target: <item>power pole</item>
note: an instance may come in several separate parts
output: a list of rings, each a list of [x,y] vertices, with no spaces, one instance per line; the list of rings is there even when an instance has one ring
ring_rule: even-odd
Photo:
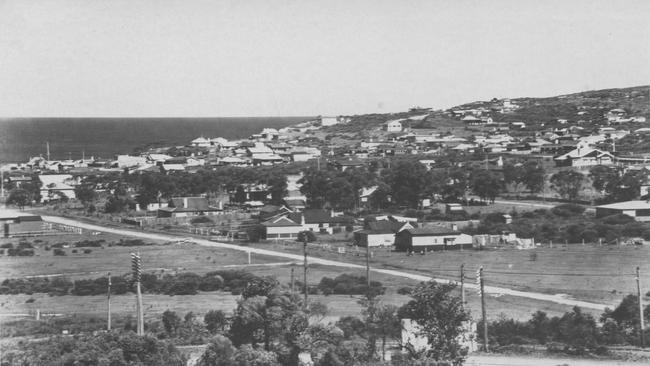
[[[291,271],[291,278],[290,282],[291,292],[294,293],[295,286],[294,271],[295,269],[292,264]]]
[[[308,297],[307,275],[308,262],[307,259],[307,238],[305,233],[305,237],[303,239],[303,243],[304,261],[303,265],[304,269],[304,300],[305,306],[307,305]]]
[[[136,293],[137,327],[137,334],[141,336],[144,335],[144,329],[143,310],[141,288],[141,258],[139,252],[137,253],[131,253],[132,261],[132,266],[133,272],[136,288]]]
[[[111,304],[110,300],[111,292],[111,284],[112,286],[111,279],[111,274],[112,273],[108,272],[108,276],[107,297],[107,330],[110,331],[111,329]]]
[[[484,347],[484,352],[489,352],[488,343],[488,327],[486,315],[485,296],[484,288],[483,267],[481,266],[477,272],[477,281],[479,285],[479,294],[481,298],[482,314],[483,327]]]
[[[466,303],[465,297],[464,278],[465,280],[464,269],[464,264],[461,264],[460,271],[460,280],[461,300],[461,305],[464,310],[465,306],[465,302]]]
[[[370,266],[369,262],[370,256],[369,245],[370,244],[366,243],[366,269],[367,289],[367,296],[369,300],[371,296],[370,289]]]
[[[641,347],[644,348],[645,346],[644,327],[644,323],[643,304],[641,291],[640,286],[640,269],[637,265],[636,270],[637,295],[638,296],[639,304],[640,326],[640,337]]]

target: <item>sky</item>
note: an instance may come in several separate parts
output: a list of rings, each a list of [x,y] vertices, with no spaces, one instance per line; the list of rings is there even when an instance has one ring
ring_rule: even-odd
[[[232,0],[109,0],[0,0],[0,117],[202,117],[344,115],[403,111],[413,106],[440,108],[496,97],[550,96],[589,90],[650,84],[650,0],[573,0],[551,1],[513,0],[394,0]]]

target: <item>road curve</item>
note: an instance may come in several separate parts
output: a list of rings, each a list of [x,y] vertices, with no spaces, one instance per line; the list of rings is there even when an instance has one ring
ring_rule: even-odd
[[[603,311],[607,307],[613,308],[615,306],[571,299],[564,295],[556,294],[556,295],[513,290],[506,288],[490,286],[485,286],[484,290],[487,294],[498,295],[506,295],[550,302],[571,306],[576,306]],[[124,229],[110,228],[56,216],[42,216],[43,220],[54,223],[73,226],[93,231],[97,231],[152,240],[171,241],[179,240],[179,236],[160,234]],[[191,238],[192,242],[202,246],[235,250],[290,259],[300,262],[304,259],[302,255],[293,254],[257,248],[247,247],[195,238]],[[432,279],[438,282],[444,283],[455,282],[450,280],[437,278],[406,272],[394,270],[371,268],[371,272],[411,279],[417,281],[427,281]],[[363,265],[312,257],[308,257],[308,263],[355,269],[366,269]],[[465,283],[466,288],[477,289],[477,285]]]

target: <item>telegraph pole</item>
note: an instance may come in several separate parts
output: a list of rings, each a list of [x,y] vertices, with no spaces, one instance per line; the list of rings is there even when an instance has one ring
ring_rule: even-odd
[[[460,280],[461,300],[461,305],[464,310],[465,306],[465,302],[466,303],[465,297],[464,278],[465,280],[464,269],[464,264],[461,264],[460,271]]]
[[[291,277],[290,283],[291,291],[293,294],[295,290],[295,286],[294,271],[295,269],[292,264],[291,271]]]
[[[111,284],[112,286],[111,279],[111,274],[112,273],[108,272],[108,276],[107,297],[107,330],[110,331],[111,329],[111,304],[110,300],[111,292]]]
[[[303,241],[304,263],[303,262],[304,272],[304,300],[305,306],[307,305],[308,297],[307,275],[307,269],[308,265],[307,256],[307,239],[306,232]]]
[[[481,299],[482,314],[483,326],[484,348],[484,352],[489,352],[488,345],[488,327],[486,315],[485,296],[484,288],[483,267],[481,266],[477,272],[477,282],[479,282],[479,292]]]
[[[136,288],[136,294],[137,324],[137,334],[141,336],[144,335],[144,327],[143,310],[141,288],[141,258],[139,252],[137,253],[131,253],[132,261],[132,266],[133,272]]]
[[[636,274],[637,294],[639,302],[640,327],[640,339],[641,347],[643,348],[645,347],[644,324],[643,304],[641,291],[640,286],[640,269],[637,265],[636,270]]]
[[[366,243],[366,269],[367,289],[367,296],[370,300],[371,295],[370,291],[370,266],[369,262],[370,256],[369,245],[370,244]]]

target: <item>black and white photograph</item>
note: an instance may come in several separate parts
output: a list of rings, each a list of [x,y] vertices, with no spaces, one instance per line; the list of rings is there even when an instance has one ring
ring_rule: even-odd
[[[650,0],[0,0],[0,366],[650,366]]]

